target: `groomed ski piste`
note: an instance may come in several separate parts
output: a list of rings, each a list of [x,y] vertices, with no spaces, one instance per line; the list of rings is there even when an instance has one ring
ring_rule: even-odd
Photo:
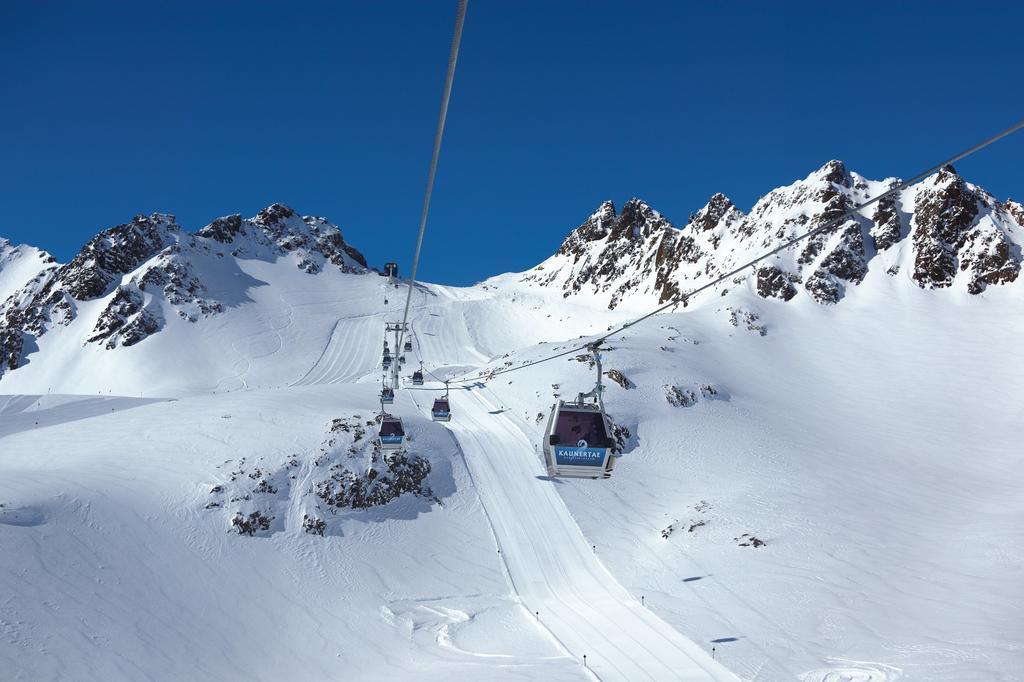
[[[497,377],[451,385],[452,423],[430,422],[429,405],[444,387],[432,379],[467,376],[539,359],[632,317],[642,303],[609,310],[501,276],[469,289],[417,284],[410,319],[414,344],[392,412],[405,419],[409,453],[429,459],[431,496],[406,493],[379,507],[328,510],[310,492],[330,462],[364,472],[366,453],[328,444],[334,419],[365,423],[377,412],[385,322],[400,320],[405,283],[387,292],[384,277],[326,272],[313,276],[257,259],[239,262],[254,281],[238,304],[199,325],[168,318],[166,329],[131,348],[86,350],[72,332],[41,337],[38,358],[0,379],[0,669],[11,679],[238,679],[965,680],[1013,680],[1022,663],[1020,513],[1018,486],[1021,363],[1012,361],[1024,320],[1019,283],[968,301],[966,294],[915,290],[875,271],[837,307],[763,301],[743,286],[658,317],[608,342],[604,365],[625,377],[605,392],[610,417],[631,432],[611,480],[548,480],[539,452],[543,423],[554,401],[591,388],[594,371],[572,355]],[[234,532],[233,513],[266,511],[269,526],[250,537]],[[73,326],[84,338],[98,313],[84,304]],[[305,518],[314,512],[327,521],[324,536],[304,531]],[[408,377],[423,360],[428,390],[412,390]]]

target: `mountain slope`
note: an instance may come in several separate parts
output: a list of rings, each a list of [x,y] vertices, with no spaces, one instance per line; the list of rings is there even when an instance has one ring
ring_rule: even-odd
[[[53,268],[15,292],[0,308],[0,374],[31,363],[34,357],[47,357],[49,366],[75,366],[79,359],[72,356],[95,357],[92,348],[111,350],[131,347],[167,328],[219,315],[250,300],[249,289],[259,283],[245,271],[262,263],[286,263],[303,274],[314,275],[327,268],[336,273],[367,273],[364,256],[345,242],[339,230],[322,218],[300,217],[287,207],[275,203],[250,220],[235,215],[219,219],[192,235],[182,230],[171,215],[136,216],[131,222],[108,229],[93,238],[68,264]],[[290,278],[289,267],[268,270]],[[64,348],[65,352],[46,351],[54,347]]]
[[[33,247],[22,245],[13,247],[8,240],[0,238],[0,312],[9,307],[19,307],[26,304],[34,296],[36,292],[47,285],[58,266],[49,254]],[[20,330],[3,323],[4,317],[0,315],[0,376],[4,367],[16,363],[20,357],[23,344]]]
[[[41,334],[25,326],[23,362],[0,381],[0,546],[0,642],[0,667],[19,679],[55,676],[114,679],[205,677],[419,679],[674,679],[665,662],[700,677],[728,676],[708,656],[745,680],[1011,679],[1022,664],[1018,615],[1024,553],[1015,539],[1021,513],[1019,461],[1024,373],[1015,344],[1024,327],[1019,258],[1021,206],[996,201],[948,170],[827,238],[773,261],[776,271],[748,275],[611,338],[604,354],[608,414],[626,435],[623,455],[608,481],[551,481],[544,477],[539,448],[551,403],[589,389],[596,377],[585,355],[546,359],[581,343],[879,188],[833,163],[791,187],[771,193],[746,215],[718,194],[679,231],[643,202],[603,207],[542,267],[464,288],[420,284],[412,294],[410,355],[394,407],[410,437],[400,457],[387,457],[374,445],[385,324],[400,318],[406,285],[370,275],[344,246],[318,246],[326,226],[273,207],[254,219],[225,218],[189,236],[168,216],[153,216],[101,237],[77,266],[18,296],[38,303],[5,309],[42,322]],[[451,386],[454,420],[433,424],[427,412],[444,379],[519,367],[520,371]],[[128,344],[147,311],[159,329]],[[408,376],[421,360],[429,383],[413,391]],[[99,281],[97,298],[78,286]]]
[[[839,161],[831,161],[805,179],[768,193],[745,215],[725,195],[717,194],[679,230],[643,201],[631,199],[618,214],[608,201],[566,238],[557,254],[523,275],[523,281],[560,288],[564,295],[597,295],[613,309],[624,301],[664,302],[706,283],[789,240],[831,220],[898,184],[898,180],[870,181],[850,171]],[[859,285],[872,267],[926,289],[956,286],[976,295],[989,286],[1014,282],[1019,275],[1024,234],[1021,205],[1008,200],[1003,204],[947,167],[929,179],[871,207],[825,234],[820,234],[758,265],[753,285],[760,296],[788,300],[802,292],[821,304],[839,303],[849,287]]]
[[[46,274],[57,267],[55,261],[52,256],[44,251],[25,245],[14,246],[7,240],[0,237],[0,301],[5,301],[12,295],[28,286],[31,281],[45,278]]]
[[[318,345],[329,329],[291,330],[292,309],[305,295],[342,285],[336,275],[368,273],[365,260],[325,218],[301,217],[277,203],[248,220],[236,215],[218,219],[192,235],[181,229],[170,215],[141,216],[97,235],[68,265],[48,266],[0,306],[0,381],[16,391],[128,390],[122,382],[92,387],[89,375],[117,374],[115,367],[180,358],[177,377],[162,375],[152,383],[157,387],[182,384],[186,391],[249,385],[252,364],[306,355],[305,345],[291,348],[281,333],[314,334]],[[628,201],[620,212],[608,201],[567,237],[556,254],[528,272],[492,278],[481,289],[524,284],[542,300],[551,289],[588,307],[595,299],[608,308],[632,313],[674,299],[893,186],[898,180],[869,181],[833,160],[804,179],[768,193],[746,214],[718,193],[680,229],[638,198]],[[1016,282],[1019,276],[1024,230],[1024,207],[1013,201],[1000,202],[947,167],[922,183],[865,210],[830,233],[819,235],[756,266],[755,277],[738,276],[717,286],[717,296],[744,289],[781,302],[804,296],[823,305],[836,304],[877,272],[905,287],[963,291],[975,295]],[[280,367],[262,385],[296,379]],[[258,300],[255,326],[244,318]],[[152,346],[145,353],[132,350],[145,340]],[[191,325],[168,338],[162,331]],[[226,325],[235,329],[227,335],[212,331]]]
[[[605,400],[612,418],[633,434],[610,481],[545,481],[538,451],[542,421],[556,394],[572,395],[593,385],[593,369],[569,356],[456,391],[451,436],[425,416],[438,383],[425,392],[401,390],[395,407],[414,437],[411,447],[433,464],[427,482],[442,504],[407,494],[382,506],[334,513],[308,504],[319,448],[331,421],[374,412],[383,325],[399,309],[379,310],[385,280],[338,273],[338,290],[309,290],[280,334],[290,348],[314,348],[313,335],[300,342],[287,329],[323,329],[319,349],[291,367],[310,385],[268,387],[275,363],[253,362],[247,380],[267,386],[126,408],[120,403],[51,411],[57,398],[12,398],[0,416],[1,562],[21,582],[3,616],[10,624],[0,657],[26,674],[53,666],[109,678],[246,674],[268,680],[292,665],[304,676],[439,679],[583,679],[582,653],[609,678],[615,666],[635,664],[629,636],[617,634],[622,650],[606,660],[589,646],[608,630],[572,644],[553,640],[575,612],[618,607],[587,587],[601,575],[576,574],[569,548],[546,543],[567,521],[546,496],[558,493],[602,564],[631,596],[745,679],[1010,679],[1021,658],[1014,629],[1024,555],[1012,539],[1019,515],[1015,394],[1024,386],[1010,331],[1024,331],[1018,284],[991,288],[984,297],[908,287],[879,271],[851,290],[841,306],[821,306],[805,296],[783,304],[746,291],[700,300],[611,341],[604,365],[628,378],[625,387],[610,383]],[[413,343],[431,377],[517,365],[565,347],[578,334],[597,334],[623,315],[509,282],[464,290],[427,286],[413,298]],[[319,466],[366,467],[365,450],[349,455],[349,433]],[[258,510],[274,520],[253,538],[238,537],[232,519]],[[118,625],[139,603],[147,615],[140,635]],[[324,539],[303,530],[303,518],[313,511],[328,522]],[[279,344],[270,316],[250,347]],[[150,574],[173,589],[155,594],[137,581]],[[65,590],[52,598],[52,581],[39,565],[60,572]],[[159,644],[160,657],[141,656],[139,638]],[[201,617],[181,606],[197,603],[216,616]],[[102,600],[92,596],[97,579],[111,586]],[[271,298],[257,298],[248,307],[273,311]],[[272,472],[270,494],[253,467]],[[364,306],[375,308],[372,328],[363,324]],[[54,636],[70,644],[54,659]],[[128,352],[175,335],[156,335]]]

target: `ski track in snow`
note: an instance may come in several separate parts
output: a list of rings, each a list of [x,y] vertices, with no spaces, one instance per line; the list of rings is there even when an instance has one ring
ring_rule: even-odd
[[[369,373],[378,364],[379,352],[384,338],[383,325],[378,315],[367,315],[356,318],[350,318],[338,321],[335,326],[321,356],[305,375],[291,384],[291,386],[349,383]],[[376,346],[369,340],[378,339]]]
[[[284,338],[280,332],[292,326],[294,319],[294,307],[279,293],[278,299],[285,309],[287,318],[282,324],[274,324],[274,320],[268,320],[264,329],[244,336],[240,339],[232,340],[231,347],[241,361],[245,363],[243,369],[236,371],[235,375],[220,381],[213,392],[219,392],[223,390],[234,390],[233,386],[221,387],[227,382],[236,381],[240,383],[241,390],[248,390],[250,386],[246,378],[252,369],[254,360],[262,360],[278,354],[284,348]]]
[[[523,603],[579,661],[586,654],[588,665],[601,680],[727,680],[736,678],[710,659],[709,655],[637,603],[601,565],[540,466],[526,437],[501,414],[490,414],[497,408],[479,395],[453,394],[453,407],[459,417],[449,425],[458,438],[498,539],[499,548],[514,586]]]
[[[703,650],[642,606],[617,583],[591,550],[550,481],[542,480],[544,473],[526,436],[503,415],[488,414],[497,408],[478,393],[467,397],[464,391],[451,396],[459,419],[446,425],[455,434],[494,533],[512,587],[526,609],[566,652],[582,663],[584,655],[590,672],[600,680],[737,680]],[[351,381],[359,374],[360,361],[353,359],[371,353],[375,358],[382,342],[369,325],[382,326],[380,319],[364,318],[354,324],[336,325],[318,362],[297,384],[315,384]],[[436,364],[470,359],[478,363],[484,358],[457,329],[466,329],[430,312],[432,307],[424,303],[412,316],[413,358],[431,357]],[[414,405],[419,406],[415,391],[410,391]],[[445,647],[446,632],[438,636]]]

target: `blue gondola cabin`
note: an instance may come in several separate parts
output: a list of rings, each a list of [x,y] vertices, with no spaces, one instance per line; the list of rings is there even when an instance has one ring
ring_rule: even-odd
[[[550,476],[590,478],[608,478],[613,467],[614,459],[611,455],[611,443],[608,426],[603,413],[598,405],[559,401],[552,413],[548,426],[544,447],[545,462]]]
[[[434,421],[443,421],[447,422],[451,420],[451,414],[449,402],[447,398],[439,398],[434,401],[431,412]]]
[[[381,448],[385,450],[395,450],[400,449],[404,441],[405,433],[401,418],[389,415],[385,415],[382,420],[379,433]]]

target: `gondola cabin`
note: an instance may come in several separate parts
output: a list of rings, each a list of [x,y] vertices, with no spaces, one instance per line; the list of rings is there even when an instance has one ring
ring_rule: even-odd
[[[383,367],[386,369],[390,367],[392,363],[392,359],[390,355],[385,354],[383,358],[382,363]]]
[[[449,402],[447,398],[439,398],[434,401],[431,412],[433,421],[443,421],[447,422],[451,420],[451,414]]]
[[[393,404],[395,398],[393,389],[389,387],[383,387],[381,394],[381,402],[384,404]]]
[[[418,370],[413,373],[412,377],[412,381],[413,385],[422,386],[424,383],[423,371]]]
[[[615,460],[611,455],[611,443],[608,425],[602,410],[598,404],[559,401],[554,408],[550,417],[543,446],[545,461],[549,475],[554,477],[609,478]]]
[[[404,352],[412,352],[413,348],[412,343],[410,340],[406,340],[404,344]]]
[[[401,418],[390,415],[384,415],[380,426],[379,437],[382,450],[396,450],[400,448],[404,441],[405,433]]]

